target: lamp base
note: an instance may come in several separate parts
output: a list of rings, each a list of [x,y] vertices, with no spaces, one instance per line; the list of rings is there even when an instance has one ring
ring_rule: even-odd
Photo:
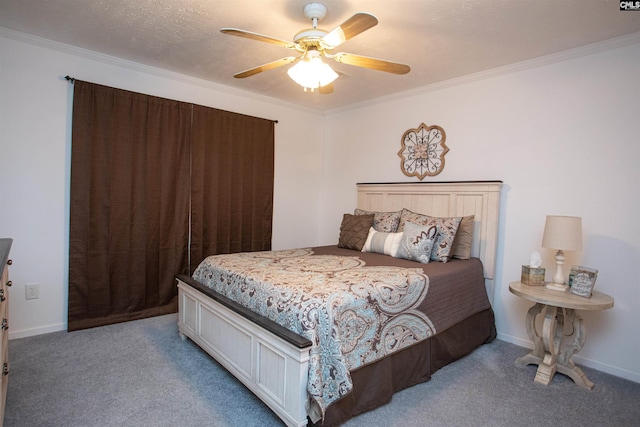
[[[545,283],[545,288],[551,290],[562,292],[567,292],[569,288],[568,285],[550,282],[546,284]]]

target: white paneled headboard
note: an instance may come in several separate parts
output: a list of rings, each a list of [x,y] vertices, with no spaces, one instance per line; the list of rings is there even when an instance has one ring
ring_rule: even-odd
[[[414,212],[438,217],[464,216],[475,215],[472,256],[480,259],[484,267],[485,284],[490,301],[493,301],[493,292],[496,262],[499,216],[501,181],[465,181],[459,182],[384,183],[357,183],[358,197],[358,208],[370,211],[396,211],[406,208]]]

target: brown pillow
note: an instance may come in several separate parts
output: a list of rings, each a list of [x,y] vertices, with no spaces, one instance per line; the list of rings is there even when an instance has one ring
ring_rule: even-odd
[[[338,247],[360,251],[361,251],[367,239],[369,231],[373,224],[374,218],[374,214],[362,215],[352,215],[345,212],[340,228],[340,233]]]
[[[455,236],[451,249],[452,257],[458,259],[470,259],[472,247],[474,228],[474,215],[463,217]]]

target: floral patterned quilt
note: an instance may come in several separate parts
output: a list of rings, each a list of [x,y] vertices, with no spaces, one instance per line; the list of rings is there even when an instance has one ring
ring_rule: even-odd
[[[429,279],[421,268],[404,268],[388,266],[368,266],[357,256],[315,255],[312,249],[288,250],[217,255],[206,258],[194,272],[193,279],[261,315],[312,341],[309,366],[308,392],[321,417],[327,407],[349,393],[352,387],[349,371],[377,360],[435,334],[433,323],[425,314],[417,309],[426,296],[429,288]]]

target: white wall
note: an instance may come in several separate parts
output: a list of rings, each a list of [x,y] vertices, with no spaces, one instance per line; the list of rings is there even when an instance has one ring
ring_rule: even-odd
[[[400,171],[400,139],[405,131],[422,123],[443,126],[449,151],[443,173],[423,181],[466,180],[503,180],[499,253],[494,304],[499,338],[525,346],[531,345],[524,328],[524,317],[530,304],[507,291],[509,282],[519,280],[521,265],[528,264],[531,251],[541,251],[549,280],[554,269],[553,252],[540,247],[546,214],[574,215],[583,217],[584,251],[567,255],[566,265],[582,264],[600,269],[595,289],[614,296],[615,308],[599,312],[582,312],[588,332],[585,346],[575,360],[585,365],[640,382],[640,291],[638,269],[640,262],[640,143],[638,139],[638,112],[640,108],[640,43],[530,68],[520,67],[466,79],[418,94],[333,113],[326,118],[324,203],[322,217],[324,242],[330,243],[343,213],[351,211],[356,201],[355,182],[417,182]]]
[[[309,133],[307,123],[320,123],[315,129],[322,129],[322,115],[316,112],[186,77],[74,49],[2,29],[0,33],[0,198],[0,236],[14,238],[11,256],[14,262],[10,274],[14,284],[10,291],[10,338],[66,329],[68,258],[68,222],[72,87],[63,77],[68,75],[84,80],[120,88],[266,118],[279,120],[276,129],[273,243],[274,250],[314,244],[318,239],[318,229],[308,225],[319,223],[319,198],[321,182],[322,133]],[[40,283],[40,299],[26,301],[24,287],[28,283]]]

